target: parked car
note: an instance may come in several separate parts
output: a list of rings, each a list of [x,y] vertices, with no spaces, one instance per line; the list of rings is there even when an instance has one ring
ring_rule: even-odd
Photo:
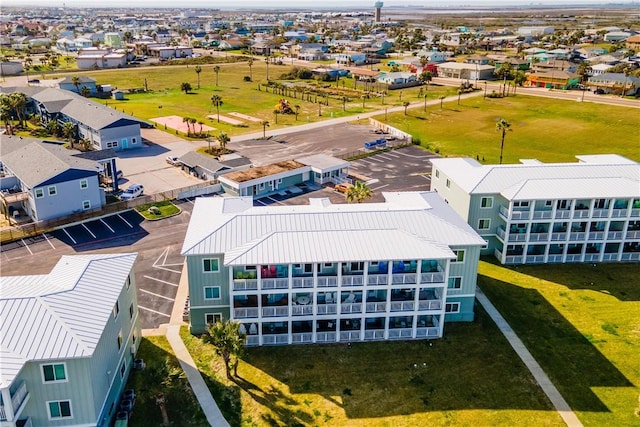
[[[166,162],[174,166],[178,166],[182,163],[178,160],[180,159],[176,156],[169,156],[166,158]]]
[[[143,185],[139,184],[133,184],[127,188],[120,196],[120,199],[124,201],[129,200],[131,200],[140,196],[143,194],[144,189]]]
[[[340,184],[336,184],[334,188],[335,190],[341,193],[347,193],[347,192],[353,185],[349,183],[338,183]]]

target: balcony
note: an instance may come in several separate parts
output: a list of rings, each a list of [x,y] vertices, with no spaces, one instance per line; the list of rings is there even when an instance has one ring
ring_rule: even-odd
[[[354,330],[350,331],[341,331],[340,334],[340,341],[359,341],[360,339],[361,334],[360,330]]]
[[[233,282],[233,287],[234,291],[257,290],[258,288],[258,283],[257,279],[234,279]]]
[[[575,210],[573,216],[573,218],[588,218],[590,214],[589,211],[590,210],[585,209],[583,210]]]
[[[588,240],[603,240],[604,238],[604,231],[590,231],[588,235]]]
[[[443,305],[441,300],[420,300],[418,303],[418,308],[420,311],[427,310],[441,310]]]
[[[366,312],[368,313],[381,312],[385,312],[386,310],[386,302],[367,302],[365,306],[366,308]]]
[[[529,210],[515,210],[510,213],[507,207],[501,206],[499,210],[500,215],[504,218],[508,220],[525,220],[530,219],[531,214]]]
[[[29,198],[29,193],[24,191],[16,190],[2,190],[0,193],[0,197],[3,201],[6,206],[28,200]]]
[[[508,240],[510,242],[525,242],[527,239],[526,233],[524,231],[520,232],[516,230],[512,230],[509,235]]]
[[[611,213],[611,217],[615,218],[626,217],[628,212],[628,209],[626,208],[618,209],[614,208]]]
[[[28,390],[27,389],[26,384],[23,380],[20,384],[16,390],[11,396],[11,403],[15,417],[19,416],[19,415],[22,410],[21,406],[23,405],[29,396]],[[7,417],[4,405],[0,405],[0,421],[7,421]]]
[[[259,344],[259,336],[255,335],[249,335],[247,336],[246,337],[246,342],[245,342],[247,346],[258,346]]]
[[[313,313],[313,306],[311,305],[294,305],[292,308],[292,314],[293,316],[312,315]]]
[[[388,283],[388,274],[369,274],[367,280],[368,285],[374,285],[372,286],[381,285],[387,285]]]
[[[317,332],[316,335],[316,342],[320,343],[323,342],[335,342],[336,340],[336,332]]]
[[[621,256],[621,261],[640,261],[640,252],[637,252],[633,253],[623,253]]]
[[[605,218],[609,216],[609,210],[607,209],[594,209],[592,214],[592,218]]]
[[[444,283],[444,274],[441,272],[429,272],[427,273],[421,273],[420,278],[420,283]]]
[[[343,314],[356,313],[361,313],[362,311],[362,303],[357,302],[359,303],[342,303],[341,306],[341,313]]]
[[[415,306],[415,305],[414,301],[392,301],[390,304],[390,311],[394,312],[405,311],[413,311]]]
[[[347,287],[352,286],[362,286],[363,284],[363,276],[361,275],[343,275],[341,279],[341,286]]]
[[[238,319],[245,318],[254,318],[258,317],[259,313],[259,308],[255,307],[251,308],[235,308],[234,311],[234,318]]]
[[[292,336],[292,342],[293,344],[304,343],[312,343],[313,341],[313,333],[293,333]]]
[[[337,314],[337,304],[318,304],[317,307],[317,314],[320,315],[333,314]]]
[[[603,262],[610,261],[617,261],[618,259],[618,254],[617,252],[615,253],[604,253],[603,256],[602,260]]]
[[[293,277],[292,282],[292,288],[296,289],[299,288],[313,288],[313,277]]]
[[[599,253],[586,253],[584,257],[584,262],[596,262],[598,261],[600,257]]]
[[[393,339],[412,338],[412,329],[410,328],[398,328],[396,329],[389,329],[388,333],[388,337],[389,339]]]
[[[571,211],[569,210],[557,210],[555,214],[555,218],[558,219],[566,219],[571,217]]]
[[[501,227],[497,227],[497,234],[498,238],[499,238],[503,241],[504,241],[506,233],[504,227],[500,226]]]
[[[640,209],[636,208],[632,208],[630,216],[633,217],[640,217]]]
[[[334,287],[338,286],[337,276],[320,276],[318,277],[317,278],[317,287]]]
[[[544,261],[544,255],[527,255],[526,258],[526,263],[536,264],[537,263],[543,263]]]
[[[378,329],[374,330],[365,330],[365,334],[364,339],[367,340],[380,340],[384,339],[384,329]]]
[[[283,289],[287,289],[289,286],[289,278],[271,278],[267,279],[261,279],[261,290]]]
[[[541,241],[548,241],[549,237],[549,233],[530,233],[529,240],[530,242]]]
[[[287,334],[265,334],[267,335],[263,335],[263,345],[277,345],[288,344],[289,340],[289,335]]]
[[[517,256],[507,256],[505,260],[505,264],[522,264],[523,260],[523,256],[521,255]]]
[[[622,239],[622,235],[623,237],[622,231],[609,231],[607,234],[607,239],[610,240],[618,240]]]
[[[565,232],[553,232],[555,233],[551,233],[551,241],[562,241],[566,240],[567,236],[567,233]]]
[[[418,327],[416,331],[416,338],[432,337],[437,338],[439,335],[439,331],[438,327]]]
[[[640,239],[640,230],[630,230],[628,231],[627,232],[627,239]]]
[[[401,274],[393,274],[392,277],[392,284],[394,285],[411,284],[416,284],[417,282],[417,275],[414,273],[405,273]]]
[[[569,263],[570,262],[581,262],[582,255],[580,254],[567,254],[565,261],[565,262]]]
[[[262,310],[262,317],[275,317],[288,316],[289,312],[289,307],[287,306],[276,306],[274,307],[263,307]]]
[[[569,234],[569,240],[572,241],[580,241],[585,240],[586,236],[586,233],[584,232],[572,232],[570,233]]]
[[[534,211],[533,214],[533,219],[548,219],[552,218],[552,211],[550,210],[546,210],[542,211]]]

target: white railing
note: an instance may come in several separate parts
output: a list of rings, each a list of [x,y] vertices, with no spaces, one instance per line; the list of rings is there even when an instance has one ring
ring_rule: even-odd
[[[287,306],[278,306],[276,307],[263,307],[262,310],[262,316],[265,317],[288,316],[289,312],[289,307]]]
[[[640,253],[636,252],[637,253],[623,253],[621,256],[621,261],[639,261],[640,259]]]
[[[598,253],[587,253],[586,255],[585,253],[584,260],[586,262],[592,262],[597,261],[599,260],[600,254]]]
[[[546,211],[534,211],[533,214],[533,219],[548,219],[552,217],[552,211],[550,210]]]
[[[575,210],[573,216],[573,218],[585,218],[589,217],[589,210]]]
[[[617,261],[618,257],[618,253],[617,252],[615,253],[604,253],[603,256],[603,261]]]
[[[521,264],[523,261],[523,256],[521,255],[517,255],[519,256],[507,256],[505,260],[505,264]]]
[[[589,232],[588,236],[588,240],[600,240],[604,239],[604,232],[602,231],[597,231],[593,232]]]
[[[263,336],[263,345],[288,344],[289,340],[289,335],[287,334],[266,334],[264,335]]]
[[[509,215],[508,208],[504,207],[505,206],[500,206],[499,210],[499,214],[503,216],[504,218],[508,219],[509,217]]]
[[[411,328],[401,328],[397,329],[389,329],[388,333],[388,337],[389,339],[410,338],[412,337],[412,332],[413,332]]]
[[[559,232],[557,233],[551,233],[551,241],[562,241],[566,240],[567,233],[565,232]]]
[[[497,229],[497,233],[498,237],[504,241],[505,236],[506,232],[504,228],[502,227],[498,227]]]
[[[586,236],[586,233],[584,232],[572,232],[570,233],[569,234],[569,240],[572,241],[578,241],[585,240]]]
[[[421,273],[420,278],[420,283],[443,283],[444,281],[444,274],[441,272],[429,272],[425,273]]]
[[[313,286],[313,277],[293,277],[292,282],[292,288],[312,288]]]
[[[633,217],[640,217],[640,209],[632,209],[631,212],[630,216]]]
[[[627,231],[627,239],[636,239],[640,238],[640,230],[636,230],[632,231]]]
[[[320,276],[318,277],[317,278],[317,286],[320,287],[336,287],[338,284],[337,276]]]
[[[358,313],[362,312],[362,303],[342,303],[341,306],[341,312],[342,314],[349,313]]]
[[[378,312],[382,312],[386,311],[386,302],[373,302],[369,303],[366,303],[366,311],[367,313]]]
[[[257,290],[258,288],[257,279],[234,279],[233,282],[233,286],[234,290],[238,291],[247,290]]]
[[[607,239],[612,240],[618,240],[622,239],[622,232],[620,231],[609,231],[607,235]]]
[[[556,210],[555,217],[557,219],[563,219],[570,218],[571,214],[571,211],[569,210]]]
[[[549,233],[531,233],[530,236],[529,241],[533,242],[538,241],[547,241],[549,238]]]
[[[494,255],[497,259],[501,259],[502,257],[502,252],[498,249],[496,248],[494,251]]]
[[[392,277],[392,283],[393,285],[404,284],[416,284],[417,282],[417,274],[413,273],[405,273],[401,274],[393,274]]]
[[[0,421],[6,421],[7,419],[7,418],[4,405],[0,405]]]
[[[615,209],[615,207],[612,211],[612,215],[610,215],[614,218],[624,217],[627,216],[628,209],[627,208],[621,209]]]
[[[394,312],[399,311],[410,311],[414,310],[414,305],[415,307],[414,301],[392,301],[390,304],[390,311]]]
[[[337,304],[318,304],[317,307],[317,314],[336,314],[337,312]]]
[[[340,334],[340,341],[353,341],[360,340],[360,332],[361,331],[358,330],[354,331],[341,331]]]
[[[259,345],[259,336],[257,335],[248,335],[246,338],[246,345],[249,346],[255,346]]]
[[[369,274],[368,277],[367,281],[368,285],[387,285],[388,283],[388,274]]]
[[[608,217],[609,213],[608,209],[594,209],[592,214],[592,218],[604,218]]]
[[[527,263],[543,263],[544,261],[544,255],[527,255],[526,260]]]
[[[380,330],[365,330],[365,334],[364,339],[367,340],[377,340],[384,339],[384,329]]]
[[[530,219],[530,211],[528,210],[524,211],[512,211],[511,215],[511,219],[514,220]]]
[[[361,275],[343,275],[341,278],[341,285],[346,287],[351,286],[362,286],[363,284],[363,276]]]
[[[294,305],[292,308],[292,315],[296,316],[305,315],[309,315],[313,314],[313,306],[311,305],[306,305],[302,306],[298,305]]]
[[[26,398],[28,394],[26,383],[23,381],[11,397],[11,401],[14,413],[18,410]]]
[[[438,337],[439,335],[439,328],[437,327],[420,327],[416,329],[416,338],[431,337]]]
[[[288,278],[271,278],[267,279],[261,279],[261,289],[265,290],[278,289],[287,289],[289,286],[289,282]]]
[[[549,254],[547,258],[547,263],[558,263],[562,262],[563,256],[562,254]]]
[[[442,308],[442,300],[420,300],[418,303],[418,309],[421,310],[441,310]]]
[[[292,334],[292,343],[309,343],[313,342],[313,333],[296,333]]]
[[[582,257],[582,255],[580,254],[568,254],[566,257],[565,261],[568,262],[580,262]]]
[[[510,233],[508,239],[509,242],[522,242],[526,241],[527,237],[528,236],[524,233]]]
[[[253,318],[258,317],[259,313],[259,309],[257,307],[255,308],[235,308],[234,311],[234,318]]]
[[[316,342],[335,342],[336,340],[336,332],[317,332],[316,335]]]

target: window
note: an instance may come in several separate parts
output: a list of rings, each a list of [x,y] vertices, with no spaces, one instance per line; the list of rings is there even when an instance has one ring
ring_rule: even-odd
[[[215,258],[210,258],[212,259],[203,259],[203,271],[207,273],[218,272],[219,272],[219,259]]]
[[[351,262],[350,265],[350,271],[360,271],[364,270],[364,262]]]
[[[461,277],[450,277],[448,281],[448,289],[461,289],[462,279]]]
[[[208,324],[213,324],[222,321],[222,317],[220,313],[205,313],[205,323]]]
[[[91,204],[89,200],[86,200],[82,202],[83,210],[87,210],[91,208]]]
[[[307,273],[313,273],[313,264],[304,264],[304,272]]]
[[[130,319],[133,319],[134,311],[134,306],[132,302],[129,309],[130,317]]]
[[[42,365],[43,383],[59,382],[67,382],[66,371],[66,367],[64,363],[60,363],[58,364],[50,364]]]
[[[113,316],[114,318],[118,318],[117,317],[119,313],[119,303],[117,300],[112,310]]]
[[[333,266],[333,264],[331,263],[324,263],[324,268],[332,268]]]
[[[126,372],[126,359],[124,359],[120,369],[120,375],[123,379]]]
[[[126,286],[127,290],[130,288],[131,284],[131,278],[129,275],[126,280]]]
[[[132,140],[132,144],[136,144],[137,142],[137,138],[133,137]]]
[[[70,400],[64,401],[49,401],[47,402],[49,417],[50,420],[65,418],[72,418],[71,405]]]
[[[514,203],[514,207],[528,208],[529,206],[529,201],[515,201]]]
[[[439,175],[439,170],[436,170],[435,173],[435,177],[438,178],[439,178],[440,174]]]
[[[295,269],[299,269],[302,268],[302,264],[293,264],[293,266]]]
[[[480,219],[478,223],[478,229],[481,230],[486,230],[490,228],[491,220],[489,219]]]
[[[121,329],[118,334],[117,341],[118,346],[118,350],[120,350],[122,346],[123,341],[123,337]]]
[[[42,188],[39,188],[35,189],[35,194],[36,198],[40,198],[44,197],[44,192]]]
[[[245,265],[245,270],[248,271],[254,271],[256,270],[256,266],[254,265],[247,265],[246,267]]]
[[[460,311],[460,303],[458,302],[454,302],[456,303],[446,303],[445,306],[445,312],[448,313],[459,313]]]
[[[80,188],[82,189],[84,189],[88,188],[88,181],[87,179],[84,179],[80,180]]]
[[[464,257],[465,251],[463,250],[453,250],[454,254],[456,255],[456,259],[452,262],[456,263],[459,263],[464,262]]]
[[[264,190],[265,186],[265,183],[264,182],[259,184],[259,188],[260,190]]]
[[[493,204],[493,198],[491,197],[482,197],[481,200],[481,208],[491,208]]]
[[[57,194],[57,190],[56,186],[49,186],[48,189],[48,195],[51,196],[55,196]]]
[[[446,187],[449,188],[450,188],[450,181],[448,178],[446,181]]]
[[[207,299],[220,299],[220,287],[216,286],[214,287],[205,287],[204,290],[204,298]]]
[[[552,207],[553,205],[553,201],[551,200],[547,200],[544,202],[544,206],[547,207]]]
[[[106,148],[114,148],[118,147],[118,143],[117,141],[113,141],[111,142],[107,142],[106,144]]]

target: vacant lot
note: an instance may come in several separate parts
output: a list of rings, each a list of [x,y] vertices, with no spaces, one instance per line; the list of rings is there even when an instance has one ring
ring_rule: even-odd
[[[607,264],[553,265],[507,268],[482,261],[479,270],[479,285],[507,320],[551,379],[585,426],[628,426],[640,424],[640,358],[640,289],[638,285],[638,264]]]
[[[639,141],[640,137],[636,110],[622,107],[516,95],[518,96],[499,99],[485,99],[479,97],[462,100],[460,105],[455,102],[445,103],[442,110],[439,105],[427,107],[427,114],[421,109],[409,111],[406,116],[402,113],[389,114],[387,122],[414,135],[424,146],[439,150],[441,155],[477,157],[487,163],[498,163],[500,151],[500,133],[495,130],[495,123],[500,118],[504,118],[511,123],[512,131],[506,134],[504,153],[504,163],[517,163],[520,159],[535,158],[545,162],[557,162],[576,161],[575,155],[584,154],[615,153],[640,161]]]
[[[438,425],[562,425],[562,421],[524,366],[484,311],[478,306],[476,322],[466,324],[446,324],[444,339],[431,341],[386,342],[325,345],[308,345],[254,348],[249,349],[238,370],[240,378],[234,383],[226,380],[222,362],[215,354],[213,349],[183,328],[181,335],[225,415],[232,425],[285,426],[317,425],[322,426],[403,426]]]

